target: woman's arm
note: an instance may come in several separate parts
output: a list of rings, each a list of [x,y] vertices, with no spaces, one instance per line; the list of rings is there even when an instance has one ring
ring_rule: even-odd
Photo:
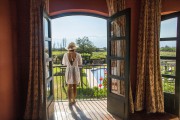
[[[80,53],[79,55],[78,66],[82,66],[82,58]]]
[[[64,66],[68,65],[66,63],[66,52],[63,56],[62,63]]]

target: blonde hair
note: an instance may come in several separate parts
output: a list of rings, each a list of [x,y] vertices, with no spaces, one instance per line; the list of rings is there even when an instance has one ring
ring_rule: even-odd
[[[70,42],[67,48],[67,50],[75,50],[76,48],[76,46],[74,42]]]

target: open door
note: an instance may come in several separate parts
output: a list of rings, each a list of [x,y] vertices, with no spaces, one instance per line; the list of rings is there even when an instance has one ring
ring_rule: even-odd
[[[128,119],[128,112],[129,84],[129,72],[130,46],[130,9],[126,9],[115,14],[109,18],[108,23],[108,40],[107,44],[108,48],[107,56],[108,72],[108,79],[107,104],[107,108],[109,112],[120,117],[121,118],[125,120]]]
[[[45,73],[44,78],[44,101],[46,101],[45,104],[46,112],[46,116],[45,114],[46,118],[44,119],[51,119],[49,118],[53,117],[54,111],[54,101],[53,103],[54,97],[54,93],[53,89],[54,91],[53,84],[53,76],[52,59],[52,46],[51,29],[51,20],[45,12],[44,11],[43,17],[44,39],[44,69]]]
[[[164,96],[164,104],[165,112],[171,113],[177,115],[179,118],[180,116],[180,12],[176,12],[174,13],[169,14],[165,15],[162,15],[161,20],[161,26],[160,43],[160,47],[161,55],[160,53],[161,65],[161,71],[163,88]]]

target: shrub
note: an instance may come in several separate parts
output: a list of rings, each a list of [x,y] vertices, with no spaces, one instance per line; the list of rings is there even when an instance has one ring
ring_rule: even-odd
[[[93,88],[94,92],[94,97],[100,98],[107,97],[107,89],[105,88],[101,89],[97,87],[95,87]]]

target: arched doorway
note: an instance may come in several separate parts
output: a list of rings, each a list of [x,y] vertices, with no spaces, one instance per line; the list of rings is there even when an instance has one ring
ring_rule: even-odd
[[[129,18],[130,20],[129,14],[130,16],[130,11],[128,10],[123,11],[118,13],[111,17],[107,17],[107,14],[93,10],[77,9],[76,10],[72,9],[66,11],[64,10],[52,13],[50,17],[52,19],[65,16],[74,15],[86,15],[90,16],[99,17],[107,20],[108,22],[107,27],[108,25],[108,48],[107,63],[109,76],[107,77],[108,81],[107,83],[108,85],[108,98],[109,100],[107,104],[108,105],[108,109],[110,112],[115,114],[119,116],[124,119],[128,119],[128,106],[129,76],[129,48],[130,22]],[[119,26],[118,26],[117,22],[119,21],[124,22],[124,24]],[[113,26],[114,27],[118,27],[114,29],[119,29],[118,33],[112,30],[114,30]],[[124,34],[119,31],[123,29],[125,30]],[[124,52],[117,52],[121,49]],[[49,87],[53,89],[53,84],[52,87]],[[122,74],[118,74],[120,73],[120,70]],[[50,105],[51,104],[47,105],[50,106]],[[121,67],[118,66],[120,65]],[[47,102],[50,103],[52,102]],[[120,111],[122,112],[117,112]]]

